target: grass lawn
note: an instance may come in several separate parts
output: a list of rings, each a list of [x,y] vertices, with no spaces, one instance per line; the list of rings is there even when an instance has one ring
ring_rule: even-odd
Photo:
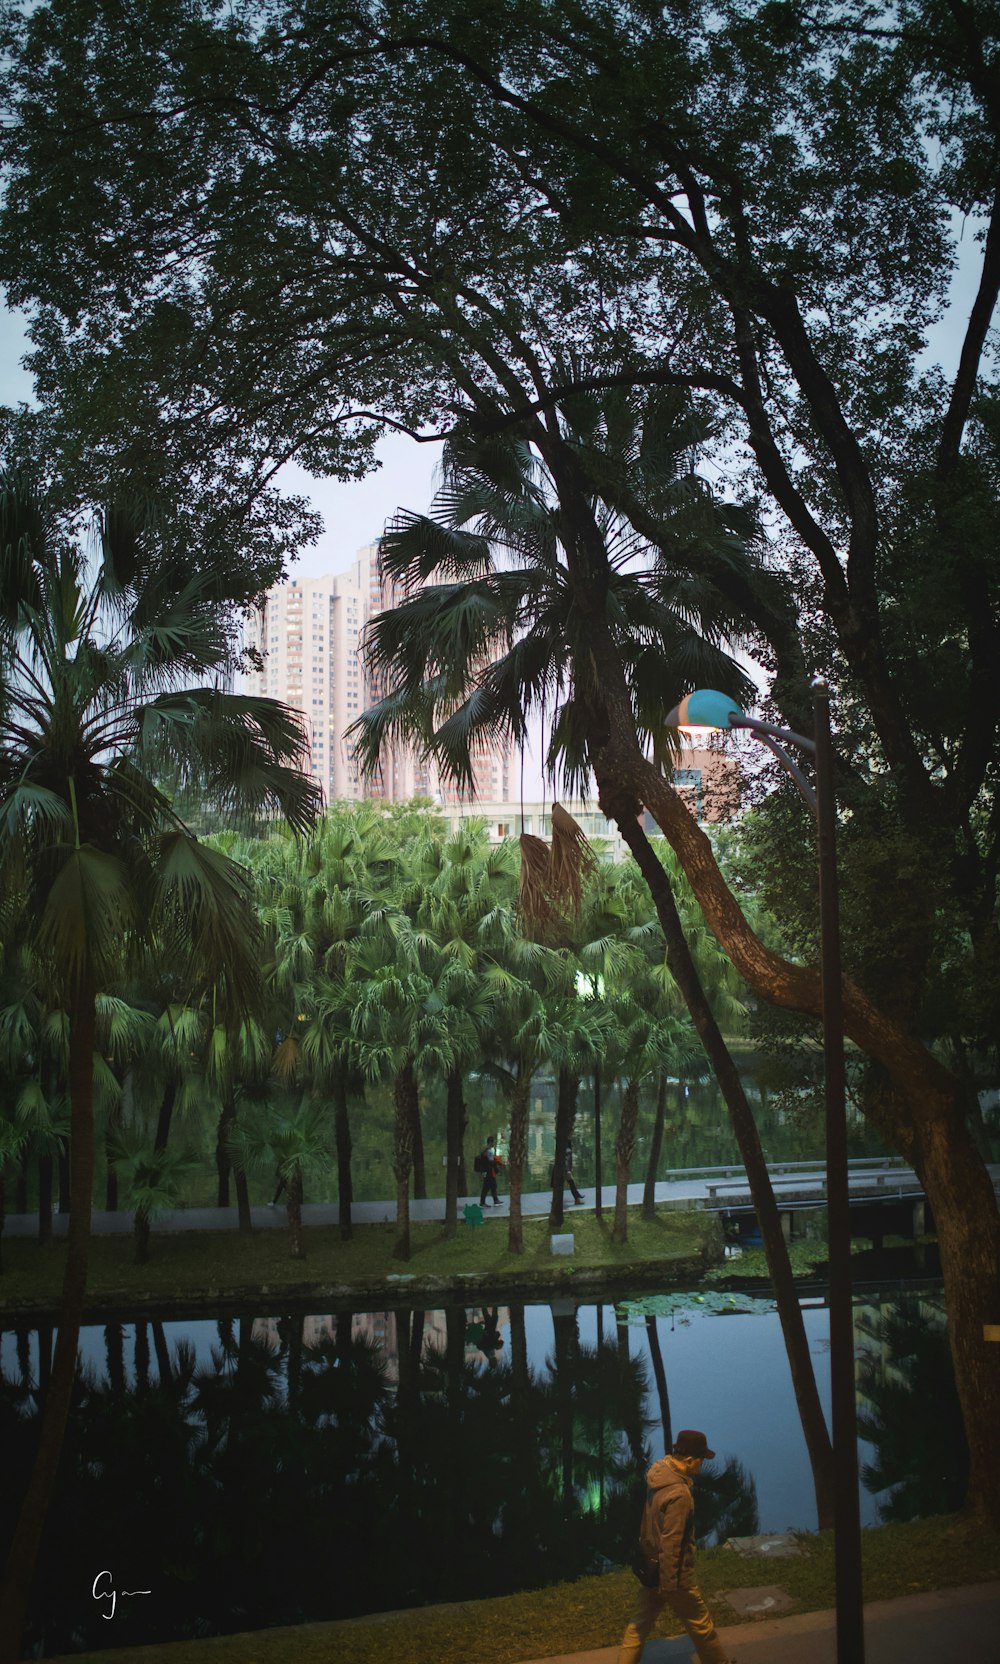
[[[374,1657],[400,1664],[460,1664],[483,1653],[479,1638],[488,1633],[490,1664],[517,1664],[523,1660],[617,1645],[636,1586],[630,1572],[620,1571],[527,1593],[491,1599],[488,1603],[459,1603],[327,1624],[317,1624],[165,1645],[72,1655],[78,1659],[124,1664],[290,1664],[330,1664],[331,1660]],[[1000,1534],[971,1526],[957,1517],[945,1516],[863,1531],[865,1599],[872,1601],[964,1584],[1000,1580]],[[725,1546],[701,1552],[698,1559],[699,1582],[718,1624],[723,1627],[746,1622],[723,1598],[726,1589],[776,1583],[794,1598],[796,1611],[827,1609],[834,1605],[832,1533],[803,1535],[801,1557],[770,1561],[744,1558]],[[676,1621],[664,1614],[659,1633],[680,1634]]]
[[[376,1288],[404,1297],[411,1283],[439,1284],[481,1278],[498,1287],[524,1277],[569,1279],[603,1268],[610,1281],[658,1267],[664,1281],[697,1275],[704,1264],[721,1254],[721,1234],[712,1216],[692,1211],[665,1211],[646,1223],[637,1208],[630,1210],[627,1245],[611,1243],[612,1218],[608,1210],[599,1222],[590,1210],[576,1210],[564,1225],[575,1236],[573,1258],[552,1257],[546,1216],[524,1221],[524,1254],[508,1253],[506,1216],[493,1218],[476,1227],[461,1223],[455,1236],[447,1239],[440,1221],[412,1224],[410,1261],[394,1259],[395,1223],[356,1226],[351,1242],[342,1242],[336,1225],[304,1230],[305,1260],[291,1259],[287,1231],[268,1229],[242,1236],[238,1231],[153,1233],[149,1262],[135,1266],[131,1236],[97,1236],[91,1241],[88,1292],[93,1305],[139,1301],[149,1304],[289,1292],[299,1295],[349,1287],[363,1295]],[[58,1303],[66,1248],[59,1240],[43,1251],[31,1238],[4,1240],[0,1311],[54,1309]]]

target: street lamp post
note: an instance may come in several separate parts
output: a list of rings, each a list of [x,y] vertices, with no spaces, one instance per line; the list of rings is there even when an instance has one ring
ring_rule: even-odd
[[[696,690],[666,717],[666,726],[699,726],[747,730],[763,742],[794,781],[816,820],[819,876],[829,1267],[831,1433],[834,1456],[834,1531],[837,1664],[865,1664],[854,1361],[841,962],[836,847],[836,813],[828,683],[818,676],[814,681],[814,739],[750,718],[727,696],[715,690]],[[785,748],[788,743],[812,757],[814,766],[814,788]]]

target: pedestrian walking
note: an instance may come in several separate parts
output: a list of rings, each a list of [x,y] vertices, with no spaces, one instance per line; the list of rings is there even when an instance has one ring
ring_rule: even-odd
[[[573,1197],[574,1202],[578,1205],[583,1204],[584,1199],[576,1183],[573,1171],[573,1159],[571,1146],[567,1146],[564,1161],[564,1185],[568,1187]],[[550,1170],[550,1184],[554,1187],[555,1164]]]
[[[494,1205],[499,1205],[500,1201],[497,1188],[497,1177],[503,1165],[502,1158],[497,1154],[495,1138],[488,1142],[480,1157],[476,1158],[475,1167],[482,1175],[480,1206],[487,1205],[486,1196],[491,1194]]]
[[[646,1473],[647,1495],[640,1527],[638,1552],[633,1566],[640,1585],[618,1655],[618,1664],[638,1664],[646,1641],[663,1607],[669,1606],[682,1623],[703,1664],[736,1664],[721,1642],[703,1598],[696,1585],[694,1572],[693,1483],[705,1460],[714,1457],[703,1432],[686,1428],[677,1434],[672,1453],[655,1462]]]

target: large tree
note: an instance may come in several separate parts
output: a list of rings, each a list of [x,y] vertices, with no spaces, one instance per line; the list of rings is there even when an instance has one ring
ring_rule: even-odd
[[[967,1115],[976,1056],[996,1060],[998,814],[997,810],[996,378],[987,337],[1000,283],[1000,85],[996,12],[985,0],[898,0],[874,14],[859,0],[723,0],[723,4],[512,0],[476,6],[375,3],[225,13],[148,3],[128,24],[62,0],[11,14],[10,188],[1,236],[14,297],[31,310],[47,420],[124,469],[215,442],[224,479],[243,413],[317,468],[336,466],[329,445],[361,410],[429,433],[472,415],[481,434],[515,431],[543,457],[567,525],[564,567],[585,648],[568,716],[608,811],[628,826],[644,804],[670,838],[713,929],[758,996],[811,1015],[820,1009],[819,975],[810,953],[788,960],[762,946],[654,753],[650,690],[621,659],[591,500],[596,488],[652,548],[665,535],[652,458],[622,470],[566,441],[565,402],[610,381],[692,391],[717,414],[716,458],[742,489],[766,496],[772,541],[771,581],[753,581],[719,549],[688,575],[713,586],[752,635],[773,710],[802,731],[814,669],[835,678],[845,874],[848,1031],[868,1058],[864,1110],[921,1174],[938,1223],[960,1397],[972,1452],[970,1502],[996,1516],[1000,1389],[983,1331],[1000,1301],[1000,1218]],[[926,333],[945,301],[964,224],[975,278],[951,363],[934,370]],[[661,715],[690,684],[677,652],[657,669]],[[808,945],[805,892],[786,876],[785,895]]]
[[[140,957],[153,951],[195,983],[209,976],[221,985],[234,1022],[250,1008],[256,979],[256,924],[247,874],[191,835],[161,787],[165,777],[198,784],[239,813],[279,812],[303,829],[315,813],[315,789],[297,767],[303,744],[298,718],[273,702],[224,692],[211,681],[224,675],[233,658],[229,611],[212,578],[165,554],[154,529],[129,513],[106,513],[90,556],[73,532],[22,477],[3,477],[0,489],[0,946],[30,941],[41,987],[65,1016],[68,1035],[71,1206],[58,1336],[36,1460],[0,1585],[0,1659],[16,1659],[24,1610],[72,1395],[86,1282],[94,1162],[93,1123],[98,996],[123,981]]]

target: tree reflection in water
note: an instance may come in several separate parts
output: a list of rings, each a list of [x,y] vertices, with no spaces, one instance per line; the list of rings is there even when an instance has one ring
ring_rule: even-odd
[[[862,1479],[869,1491],[889,1493],[877,1506],[880,1520],[899,1520],[960,1510],[967,1485],[968,1455],[947,1338],[943,1297],[900,1294],[892,1305],[861,1314],[857,1326],[864,1350],[858,1374],[859,1433],[875,1447],[875,1459],[862,1467]]]
[[[477,1598],[558,1582],[625,1562],[632,1553],[648,1464],[670,1441],[672,1347],[652,1319],[636,1332],[568,1302],[549,1307],[274,1316],[246,1312],[221,1319],[211,1346],[200,1332],[168,1345],[167,1328],[151,1321],[88,1330],[58,1494],[48,1528],[28,1644],[51,1654],[359,1615],[398,1606]],[[898,1362],[864,1366],[865,1430],[878,1452],[869,1479],[894,1490],[885,1511],[941,1509],[962,1490],[961,1464],[943,1440],[960,1418],[941,1412],[943,1339],[899,1303],[878,1336]],[[0,1507],[0,1538],[13,1529],[13,1505],[28,1475],[50,1338],[21,1332],[1,1337],[0,1428],[8,1461]],[[698,1533],[705,1542],[758,1529],[755,1481],[734,1459],[705,1468],[698,1490]],[[151,1589],[151,1596],[118,1602],[113,1631],[91,1594],[94,1577],[107,1567],[119,1589]],[[918,1438],[942,1457],[928,1465]],[[936,1426],[909,1435],[922,1416]]]

